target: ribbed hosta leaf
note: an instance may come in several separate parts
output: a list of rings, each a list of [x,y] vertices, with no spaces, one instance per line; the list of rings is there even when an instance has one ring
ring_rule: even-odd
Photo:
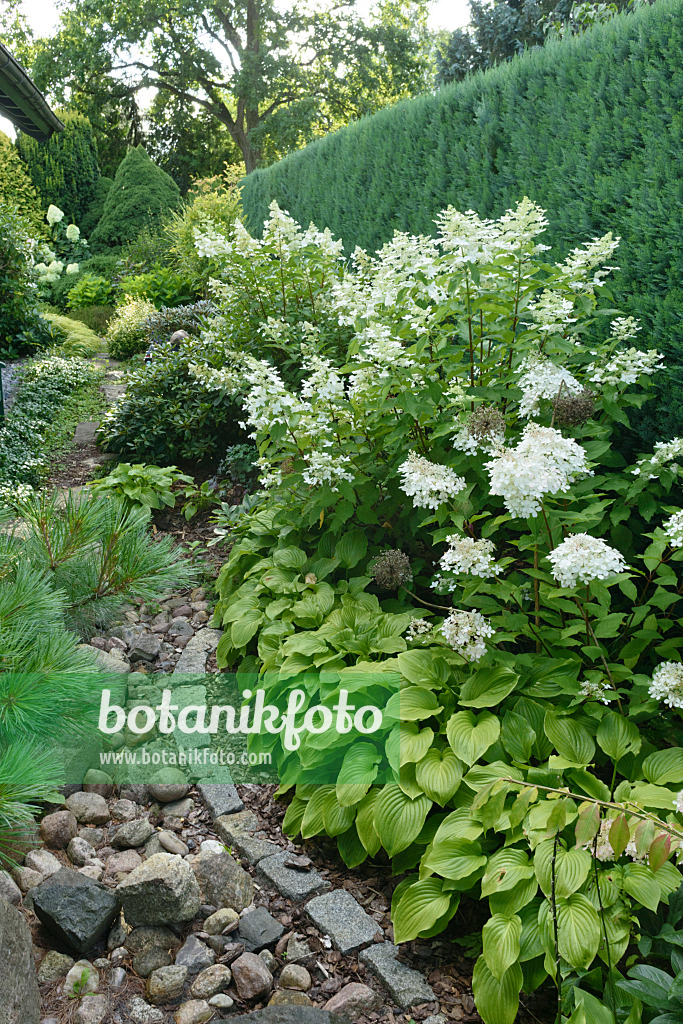
[[[500,733],[500,724],[499,719],[488,711],[484,711],[476,717],[473,712],[466,710],[454,714],[447,723],[446,730],[448,741],[455,755],[467,765],[473,765],[498,738]]]
[[[425,795],[414,799],[409,798],[397,784],[387,784],[380,793],[375,808],[375,828],[386,851],[391,856],[407,848],[420,832],[432,803]]]
[[[448,747],[440,751],[433,747],[428,750],[423,759],[416,764],[415,774],[416,780],[429,798],[443,805],[453,796],[459,787],[462,777],[463,764]]]
[[[559,897],[566,897],[579,890],[587,878],[592,865],[592,858],[590,852],[579,848],[565,849],[558,842],[555,865],[555,894]],[[552,866],[554,839],[540,843],[534,854],[534,869],[542,891],[546,896],[550,896],[552,889]]]
[[[520,918],[516,915],[508,916],[501,914],[495,914],[485,924],[482,931],[483,947],[483,955],[489,969],[497,981],[501,981],[506,971],[518,958],[520,951],[520,943],[522,927]]]
[[[413,883],[404,890],[393,915],[394,937],[396,943],[413,940],[421,932],[429,929],[448,911],[450,904],[450,895],[442,892],[443,880],[436,878],[426,878]]]
[[[495,978],[482,955],[477,960],[473,974],[473,992],[477,1010],[485,1024],[514,1024],[519,1006],[519,995],[523,981],[522,969],[518,963],[511,965],[499,981]]]

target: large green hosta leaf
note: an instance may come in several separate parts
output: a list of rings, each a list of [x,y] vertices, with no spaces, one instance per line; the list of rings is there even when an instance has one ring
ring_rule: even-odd
[[[420,832],[432,803],[426,796],[422,795],[414,799],[409,798],[398,785],[393,783],[385,785],[376,801],[374,821],[376,832],[390,857],[407,848]]]
[[[394,940],[398,943],[414,939],[422,932],[431,928],[450,909],[451,895],[443,892],[443,880],[438,878],[426,878],[413,883],[404,890],[393,914]]]
[[[507,696],[514,690],[519,678],[518,674],[504,666],[481,668],[469,679],[462,686],[459,699],[459,704],[464,707],[485,708],[497,706]]]
[[[558,842],[555,861],[555,896],[566,897],[579,890],[586,880],[592,865],[592,857],[588,851],[579,848],[565,849]],[[539,844],[534,855],[534,866],[536,875],[543,893],[547,896],[551,896],[552,886],[552,863],[555,844],[554,840],[548,840]]]
[[[521,919],[516,915],[508,916],[501,914],[495,914],[487,921],[482,930],[483,950],[483,955],[489,969],[496,980],[501,981],[506,971],[519,958],[522,927]]]
[[[557,715],[551,711],[546,711],[544,723],[544,730],[546,735],[560,755],[576,767],[584,767],[592,762],[595,752],[595,745],[590,734],[583,725],[571,718]]]
[[[485,1024],[514,1024],[519,1006],[519,995],[523,981],[522,969],[518,963],[512,964],[499,980],[491,972],[483,955],[478,958],[475,965],[472,982],[476,1008]]]
[[[557,898],[558,942],[560,956],[571,966],[578,970],[587,970],[597,954],[601,939],[600,922],[597,911],[586,897],[578,892],[566,897]],[[550,902],[545,899],[539,911],[539,926],[546,950],[554,959],[553,923]]]
[[[471,840],[459,838],[453,838],[435,841],[423,859],[422,865],[427,868],[449,879],[458,880],[467,878],[482,870],[487,861],[487,857],[483,853],[479,843]]]
[[[484,711],[478,716],[468,710],[464,710],[452,715],[446,726],[447,739],[455,755],[467,765],[473,765],[498,738],[500,733],[500,723],[497,717],[488,711]]]
[[[463,765],[449,747],[441,750],[431,747],[415,767],[416,782],[430,799],[442,805],[446,804],[458,789],[462,778]]]
[[[380,751],[371,743],[356,742],[346,752],[336,783],[336,793],[339,804],[344,807],[352,806],[361,801],[374,781],[377,774],[379,761],[381,757]]]

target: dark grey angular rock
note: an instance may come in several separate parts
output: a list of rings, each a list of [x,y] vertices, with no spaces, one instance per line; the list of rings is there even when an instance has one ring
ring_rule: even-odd
[[[282,924],[278,921],[263,907],[259,907],[241,917],[239,927],[237,931],[237,939],[244,944],[246,951],[257,953],[277,942],[284,932]]]
[[[271,1006],[248,1014],[230,1018],[231,1024],[346,1024],[341,1017],[327,1011],[313,1007],[297,1006]]]
[[[43,926],[71,951],[81,955],[90,950],[109,929],[121,906],[119,900],[111,890],[76,871],[65,868],[53,875],[32,891],[33,909]]]
[[[0,962],[2,966],[0,973],[0,1018],[3,1024],[40,1024],[40,996],[33,959],[31,933],[23,915],[6,901],[0,899]]]
[[[216,959],[216,953],[194,935],[190,935],[177,954],[175,960],[176,965],[186,967],[189,975],[194,975],[215,963]]]
[[[256,867],[257,873],[275,886],[278,891],[287,899],[300,903],[330,888],[330,884],[313,868],[305,873],[285,866],[284,861],[289,855],[285,850],[273,856],[265,858],[258,863]]]
[[[359,958],[387,989],[396,1003],[403,1008],[422,1003],[435,1001],[437,997],[421,973],[408,967],[397,960],[398,947],[389,942],[371,946],[360,953]]]
[[[200,782],[197,787],[201,797],[214,820],[223,815],[227,815],[244,810],[244,805],[238,794],[235,786],[231,784],[221,784],[206,782]]]
[[[132,660],[136,660],[153,661],[159,654],[161,647],[161,641],[159,637],[153,633],[147,634],[143,634],[139,635],[131,649],[128,657]]]
[[[345,954],[351,952],[372,941],[379,928],[378,924],[364,911],[351,894],[341,888],[314,898],[306,904],[306,911],[313,922],[322,932],[330,937],[336,949]]]

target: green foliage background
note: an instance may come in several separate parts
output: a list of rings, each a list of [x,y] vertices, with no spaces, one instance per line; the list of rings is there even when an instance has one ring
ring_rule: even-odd
[[[25,167],[10,140],[4,133],[0,132],[0,205],[7,207],[14,207],[34,230],[42,234],[46,234],[46,228],[39,198]]]
[[[100,173],[96,140],[89,119],[81,114],[68,111],[60,111],[59,116],[65,126],[64,131],[54,133],[47,143],[42,143],[23,133],[19,133],[16,144],[18,152],[25,162],[30,176],[45,206],[54,204],[64,211],[67,221],[79,224],[94,198]]]
[[[397,104],[321,140],[269,168],[254,172],[242,182],[242,202],[249,229],[259,231],[273,197],[302,224],[312,220],[343,238],[348,252],[358,245],[372,252],[390,238],[394,230],[433,235],[435,214],[447,204],[485,216],[498,216],[526,194],[547,210],[551,226],[545,238],[553,257],[610,229],[622,237],[612,291],[615,306],[642,319],[648,342],[666,353],[668,370],[660,385],[661,400],[642,415],[637,429],[647,443],[683,432],[683,352],[683,249],[680,243],[680,211],[683,198],[683,122],[680,111],[683,81],[683,0],[658,0],[657,4],[540,49],[430,95]]]
[[[101,218],[90,240],[95,250],[110,246],[118,246],[135,239],[144,228],[160,222],[170,211],[179,207],[181,198],[178,187],[171,177],[153,163],[141,145],[130,150],[119,166],[113,184],[107,193]]]

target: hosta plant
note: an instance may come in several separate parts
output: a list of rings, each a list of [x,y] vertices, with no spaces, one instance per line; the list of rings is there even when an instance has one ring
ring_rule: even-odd
[[[164,467],[142,464],[119,463],[112,472],[92,484],[91,489],[95,494],[122,497],[128,504],[142,506],[148,509],[160,509],[165,506],[175,507],[176,495],[172,492],[173,485],[178,483],[193,484],[193,478],[181,472],[174,466]]]
[[[473,981],[476,1006],[486,1024],[513,1024],[521,995],[545,983],[557,986],[556,1021],[638,1024],[643,1004],[618,983],[638,935],[637,910],[664,906],[683,880],[677,864],[683,838],[683,746],[679,746],[683,697],[683,599],[678,567],[683,559],[683,499],[678,476],[683,440],[676,438],[633,460],[619,450],[630,409],[645,402],[647,384],[662,358],[637,344],[638,325],[598,302],[619,242],[607,234],[552,265],[544,258],[542,211],[526,200],[495,223],[449,209],[439,217],[437,239],[397,236],[375,257],[356,252],[352,268],[330,282],[319,315],[353,330],[346,361],[336,366],[312,344],[304,351],[302,385],[291,391],[271,364],[236,351],[221,371],[198,360],[195,372],[204,385],[238,396],[259,451],[265,499],[233,528],[234,545],[221,574],[216,619],[225,628],[217,656],[252,686],[256,673],[270,703],[285,703],[294,688],[305,691],[305,706],[334,707],[342,690],[384,711],[382,727],[371,736],[324,734],[290,750],[279,733],[255,740],[273,751],[285,790],[293,790],[284,825],[291,834],[336,836],[341,855],[351,867],[370,857],[388,857],[396,874],[409,872],[396,888],[392,909],[396,942],[443,931],[465,897],[485,902],[489,911]],[[279,227],[285,239],[297,233],[285,220]]]

